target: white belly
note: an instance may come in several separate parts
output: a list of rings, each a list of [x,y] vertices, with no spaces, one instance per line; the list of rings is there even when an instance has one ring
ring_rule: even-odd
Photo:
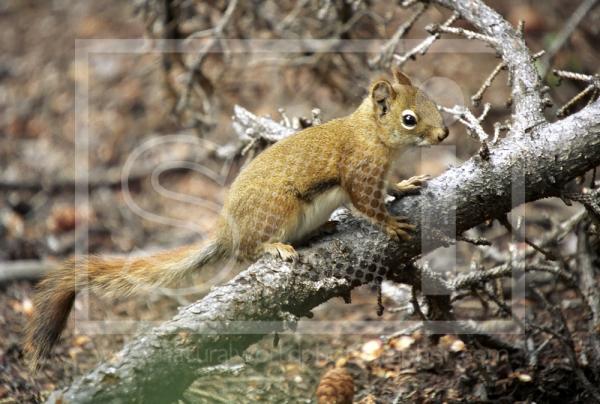
[[[349,201],[349,197],[345,190],[340,187],[335,187],[322,193],[310,202],[305,204],[299,216],[296,231],[289,237],[291,242],[297,241],[303,238],[307,235],[315,230],[327,221],[330,217],[334,210]]]

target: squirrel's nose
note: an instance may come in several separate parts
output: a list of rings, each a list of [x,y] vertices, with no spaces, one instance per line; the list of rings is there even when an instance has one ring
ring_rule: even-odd
[[[449,129],[446,127],[444,127],[438,136],[438,140],[441,142],[442,141],[446,138],[448,137],[449,133]]]

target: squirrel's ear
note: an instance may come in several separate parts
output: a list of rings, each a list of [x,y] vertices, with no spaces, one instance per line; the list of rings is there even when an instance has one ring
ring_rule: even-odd
[[[386,80],[380,80],[373,84],[371,91],[371,96],[373,100],[373,105],[377,112],[380,117],[385,115],[389,110],[392,99],[395,97],[395,93],[393,89],[391,84]]]
[[[412,86],[412,84],[408,76],[407,76],[399,70],[397,69],[393,69],[393,74],[398,84]]]

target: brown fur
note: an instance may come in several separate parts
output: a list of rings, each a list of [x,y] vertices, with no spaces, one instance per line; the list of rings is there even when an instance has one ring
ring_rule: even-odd
[[[232,185],[222,213],[223,220],[229,225],[220,228],[228,233],[228,237],[236,241],[240,255],[246,258],[253,258],[261,254],[270,243],[282,242],[287,243],[300,239],[305,234],[298,234],[299,222],[307,203],[303,196],[314,194],[314,190],[324,184],[329,187],[337,185],[346,192],[352,205],[361,213],[381,225],[394,237],[408,237],[403,230],[411,227],[389,216],[384,204],[384,188],[390,167],[396,155],[407,147],[423,142],[434,145],[448,135],[442,118],[435,105],[419,90],[406,84],[410,81],[401,73],[395,72],[396,81],[378,80],[371,87],[371,93],[353,114],[302,131],[275,144],[253,160]],[[401,126],[402,112],[412,108],[419,116],[418,124],[412,131]],[[387,112],[382,114],[378,102],[382,97],[387,106]],[[384,94],[376,90],[384,87]]]
[[[410,80],[400,72],[394,72],[395,81],[378,80],[371,87],[369,95],[353,114],[302,131],[277,143],[259,155],[244,169],[233,183],[222,211],[213,241],[202,247],[192,246],[169,251],[146,258],[133,259],[90,257],[80,262],[69,261],[60,269],[51,273],[40,284],[35,300],[35,312],[29,327],[25,346],[35,366],[40,358],[48,353],[64,328],[78,288],[88,287],[103,294],[126,295],[146,286],[164,284],[217,259],[235,255],[240,260],[252,260],[264,253],[278,255],[285,259],[295,259],[296,253],[290,243],[300,240],[326,221],[333,209],[349,201],[357,211],[383,228],[390,236],[407,238],[412,226],[401,219],[389,216],[384,203],[386,178],[394,158],[408,146],[439,143],[448,133],[435,105],[421,92],[410,85]],[[401,125],[404,110],[413,110],[418,118],[418,124],[409,130]]]
[[[48,355],[65,326],[78,290],[87,287],[99,294],[106,296],[125,296],[140,290],[166,284],[189,273],[193,269],[198,268],[229,254],[224,246],[210,242],[203,246],[194,245],[182,247],[147,257],[132,258],[88,256],[81,260],[69,259],[61,267],[49,273],[37,286],[37,292],[34,298],[34,313],[27,327],[24,347],[30,362],[31,369],[37,369],[40,359]]]

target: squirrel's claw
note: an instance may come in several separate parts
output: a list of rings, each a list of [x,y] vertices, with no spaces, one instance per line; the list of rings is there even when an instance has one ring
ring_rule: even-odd
[[[394,185],[395,191],[399,193],[410,193],[419,190],[423,186],[425,182],[429,181],[432,177],[429,175],[421,175],[417,176],[414,176],[406,180],[401,181]]]
[[[296,261],[299,256],[297,252],[292,245],[277,242],[275,243],[271,243],[263,245],[263,250],[264,252],[273,256],[278,257],[285,261]]]
[[[403,217],[394,217],[389,220],[386,226],[386,233],[392,238],[396,240],[403,239],[401,240],[408,241],[413,237],[408,233],[415,230],[416,226],[412,224],[407,222],[407,218]]]

